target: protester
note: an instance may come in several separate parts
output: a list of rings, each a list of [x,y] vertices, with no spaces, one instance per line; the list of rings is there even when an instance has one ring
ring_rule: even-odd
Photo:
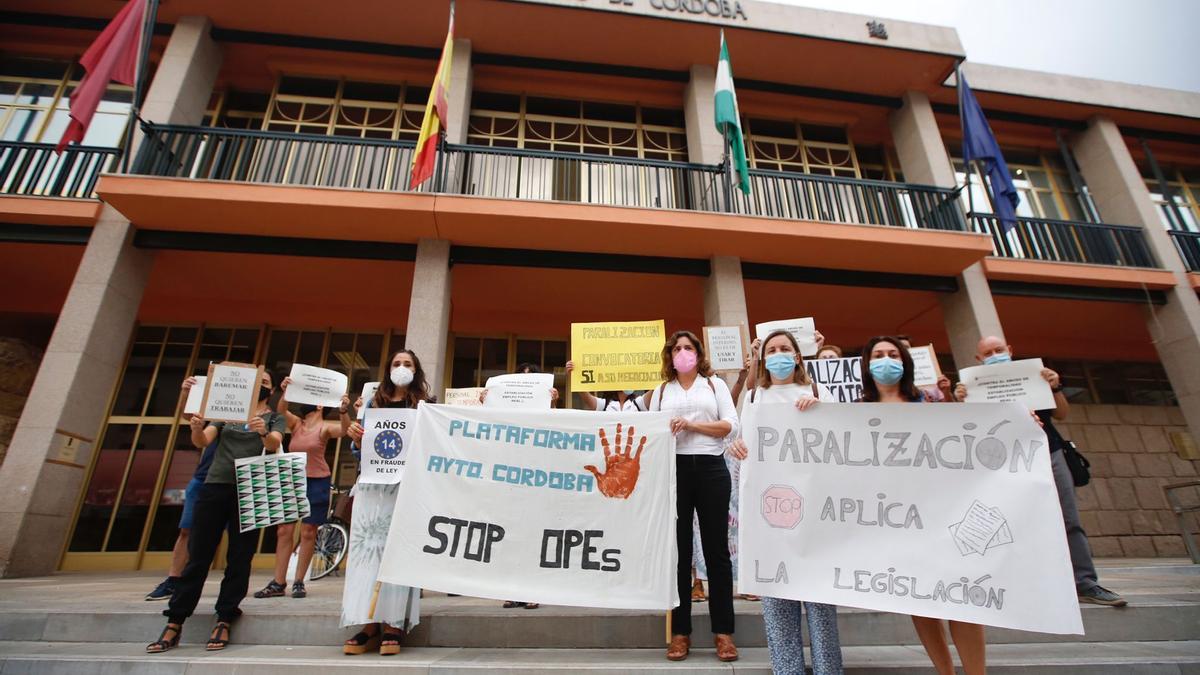
[[[260,534],[255,530],[239,533],[239,513],[235,475],[235,460],[260,455],[263,451],[275,453],[281,448],[286,420],[270,409],[269,399],[273,389],[273,375],[264,369],[256,408],[250,421],[245,423],[206,422],[197,414],[190,419],[192,445],[202,449],[215,441],[217,445],[209,472],[196,500],[188,552],[188,560],[164,614],[169,621],[157,640],[146,647],[147,653],[161,653],[178,646],[183,623],[195,611],[223,532],[228,530],[228,545],[224,575],[216,605],[217,620],[206,646],[207,651],[220,651],[230,643],[232,623],[242,614],[239,606],[248,591],[251,563]]]
[[[379,569],[391,524],[400,484],[357,483],[354,488],[354,504],[343,597],[341,623],[342,627],[361,625],[361,630],[344,643],[343,652],[351,656],[378,649],[381,655],[399,654],[402,638],[420,622],[420,589],[386,583],[377,583]],[[383,379],[371,400],[358,402],[355,407],[380,408],[415,408],[424,402],[435,402],[419,359],[412,350],[404,349],[392,355],[388,377]],[[353,440],[352,452],[361,459],[359,447],[364,434],[363,426],[351,418],[348,397],[344,397],[339,410],[342,431]]]
[[[678,555],[677,580],[680,605],[671,615],[671,639],[666,658],[676,661],[686,659],[690,650],[691,619],[690,572],[692,565],[692,513],[698,514],[702,547],[708,564],[711,623],[718,657],[721,661],[735,661],[739,656],[733,640],[734,625],[732,571],[727,541],[731,481],[724,459],[724,439],[736,434],[737,414],[726,382],[713,376],[701,341],[690,331],[677,331],[667,340],[661,353],[664,384],[648,393],[648,410],[671,412],[670,430],[676,437],[676,500],[677,509],[676,532]]]
[[[816,359],[838,359],[843,358],[843,352],[841,348],[835,345],[823,345],[818,351],[816,355]]]
[[[188,559],[187,552],[197,496],[206,479],[216,448],[215,442],[205,447],[193,475],[185,489],[183,508],[179,523],[179,532],[173,548],[168,577],[161,582],[144,598],[148,601],[168,600],[172,595]],[[182,399],[186,401],[191,388],[196,384],[196,377],[187,377],[182,384]],[[184,413],[183,418],[190,421],[192,414]]]
[[[955,398],[951,381],[945,374],[939,374],[937,382],[935,386],[920,387],[919,390],[924,394],[926,402],[955,402]],[[901,334],[896,336],[903,346],[905,350],[911,351],[912,348],[911,339],[908,335]]]
[[[306,404],[299,406],[300,416],[290,413],[285,395],[277,401],[277,411],[286,417],[288,431],[291,436],[288,452],[307,454],[306,474],[307,484],[307,497],[310,504],[310,515],[302,520],[297,563],[291,592],[292,598],[305,598],[306,594],[304,579],[314,551],[318,527],[327,521],[329,508],[332,472],[325,459],[325,449],[328,440],[343,436],[340,424],[324,420],[324,407]],[[279,597],[285,594],[287,569],[293,551],[294,523],[285,523],[276,527],[276,553],[274,578],[264,588],[254,594],[255,598]],[[279,387],[285,392],[291,383],[291,378],[286,376]]]
[[[1053,424],[1053,420],[1065,421],[1070,410],[1058,373],[1046,367],[1041,373],[1054,394],[1055,408],[1035,411],[1048,438],[1052,471],[1062,512],[1070,556],[1073,568],[1078,598],[1082,602],[1123,608],[1128,603],[1119,595],[1100,585],[1085,531],[1082,527],[1077,507],[1074,482],[1063,453],[1064,439]],[[976,360],[987,365],[1010,362],[1013,357],[1012,347],[996,336],[987,336],[978,342]],[[960,382],[954,391],[959,401],[966,401],[966,387]]]
[[[762,339],[756,339],[751,344],[749,352],[742,368],[739,372],[739,376],[731,392],[732,399],[737,403],[743,391],[753,389],[756,385],[757,360],[762,348]],[[817,348],[818,359],[821,353],[826,349],[824,335],[819,331],[814,331],[814,341]],[[840,358],[841,350],[833,346],[839,356],[834,358]]]
[[[924,395],[914,384],[914,368],[912,358],[898,337],[877,336],[870,339],[862,351],[862,402],[899,403],[925,401]],[[950,633],[967,675],[986,673],[986,647],[984,627],[977,624],[948,620]],[[955,670],[941,620],[927,617],[912,616],[914,627],[930,659],[939,675],[954,675]]]
[[[812,652],[814,675],[838,675],[843,667],[835,606],[827,604],[763,597],[763,614],[774,675],[803,675],[805,668],[802,633],[802,614],[806,612]],[[763,384],[749,392],[747,405],[766,403],[793,403],[799,412],[810,411],[820,398],[819,385],[812,381],[805,369],[799,346],[794,337],[788,331],[775,331],[766,338],[758,364],[757,381]],[[739,462],[747,457],[746,443],[739,439],[730,445],[729,453]]]

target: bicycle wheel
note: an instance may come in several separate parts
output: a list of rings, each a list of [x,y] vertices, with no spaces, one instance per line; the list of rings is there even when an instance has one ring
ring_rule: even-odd
[[[343,524],[336,522],[328,522],[318,527],[311,567],[311,579],[316,580],[328,575],[336,570],[346,556],[348,544],[348,530]]]

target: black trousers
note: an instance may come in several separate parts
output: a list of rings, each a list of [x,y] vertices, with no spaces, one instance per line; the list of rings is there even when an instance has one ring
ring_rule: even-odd
[[[731,560],[728,545],[728,527],[731,480],[723,456],[705,455],[677,455],[677,535],[678,557],[677,580],[680,604],[672,613],[672,634],[689,636],[692,632],[691,609],[691,577],[693,541],[693,512],[697,513],[703,554],[707,565],[712,633],[731,635],[734,631],[733,587]]]
[[[217,620],[231,622],[241,616],[240,603],[247,594],[253,557],[258,540],[258,529],[243,534],[238,532],[238,505],[235,485],[206,483],[201,488],[197,497],[188,548],[189,558],[166,609],[163,613],[173,623],[182,623],[193,614],[200,600],[204,585],[224,531],[228,532],[229,538],[224,575],[216,604]]]

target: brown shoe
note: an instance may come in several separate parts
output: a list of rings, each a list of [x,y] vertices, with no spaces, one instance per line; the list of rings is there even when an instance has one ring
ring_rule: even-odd
[[[734,643],[731,635],[725,634],[717,634],[715,637],[715,644],[718,659],[723,662],[730,662],[735,661],[739,658],[738,651]]]
[[[704,602],[706,599],[703,583],[700,579],[696,579],[693,584],[691,594],[691,602]]]
[[[667,651],[667,659],[673,661],[681,661],[687,658],[690,650],[690,637],[683,635],[673,635]]]

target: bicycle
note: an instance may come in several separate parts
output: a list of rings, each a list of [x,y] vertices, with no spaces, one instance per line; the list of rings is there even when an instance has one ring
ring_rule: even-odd
[[[348,490],[333,488],[329,516],[326,522],[318,527],[311,566],[310,579],[316,580],[336,572],[346,556],[348,547],[350,526],[349,515],[352,499]]]

